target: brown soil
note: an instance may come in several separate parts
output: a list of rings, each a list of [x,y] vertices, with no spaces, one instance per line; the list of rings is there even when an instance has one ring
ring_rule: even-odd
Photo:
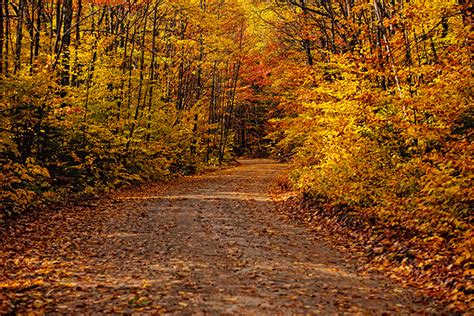
[[[434,308],[408,290],[402,288],[379,276],[364,276],[357,274],[354,263],[316,239],[315,235],[300,226],[292,224],[276,213],[275,205],[267,192],[271,183],[287,171],[288,166],[268,160],[244,160],[236,167],[179,180],[165,187],[156,185],[128,191],[85,205],[45,212],[37,218],[23,217],[0,231],[1,242],[0,247],[0,313],[24,313],[28,312],[69,314],[120,313],[154,314],[161,313],[184,314],[343,314],[390,314],[437,313]]]

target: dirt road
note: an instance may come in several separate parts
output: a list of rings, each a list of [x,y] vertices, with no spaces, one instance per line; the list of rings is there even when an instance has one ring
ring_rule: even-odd
[[[39,313],[126,313],[149,314],[163,313],[182,314],[244,314],[248,315],[361,313],[366,314],[406,314],[430,311],[424,303],[416,302],[412,293],[380,278],[359,276],[351,266],[338,254],[324,246],[302,227],[292,225],[276,214],[274,205],[267,192],[272,180],[287,171],[287,166],[267,160],[242,160],[239,166],[181,180],[164,188],[153,187],[118,195],[112,200],[49,213],[33,220],[25,218],[1,233],[3,240],[1,246],[0,311],[13,313],[33,310]]]

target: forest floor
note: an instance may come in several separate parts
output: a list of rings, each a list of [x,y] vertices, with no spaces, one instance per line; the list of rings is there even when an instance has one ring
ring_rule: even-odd
[[[288,166],[268,160],[242,160],[238,166],[177,180],[165,185],[155,184],[127,190],[99,199],[66,208],[42,212],[36,216],[24,216],[0,229],[0,313],[68,313],[93,314],[97,313],[246,314],[332,314],[336,313],[389,314],[438,313],[436,305],[415,295],[412,290],[403,288],[380,275],[358,273],[357,263],[329,246],[330,241],[322,242],[303,226],[294,224],[279,213],[268,191],[272,182],[288,171]]]

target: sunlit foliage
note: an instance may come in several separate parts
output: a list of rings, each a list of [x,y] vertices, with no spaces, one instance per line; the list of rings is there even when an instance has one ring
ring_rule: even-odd
[[[249,50],[244,10],[237,2],[199,1],[98,1],[70,0],[59,2],[48,1],[2,0],[0,28],[0,102],[2,106],[2,164],[4,172],[2,188],[3,211],[8,215],[71,191],[89,194],[96,192],[97,188],[108,188],[176,173],[192,173],[206,164],[219,164],[231,159],[236,109],[246,111],[238,102],[236,96],[244,50]]]
[[[270,22],[274,27],[278,46],[270,48],[276,59],[285,59],[272,74],[272,90],[279,95],[280,105],[288,115],[274,123],[279,127],[272,137],[278,142],[276,153],[283,158],[293,158],[296,167],[291,176],[294,186],[303,192],[306,198],[318,202],[320,207],[354,215],[372,225],[398,231],[400,236],[410,236],[421,252],[405,259],[424,268],[429,257],[429,267],[449,266],[448,261],[465,271],[472,266],[472,211],[474,194],[472,188],[473,145],[472,66],[471,5],[460,1],[282,1],[266,8],[277,13]],[[460,304],[472,284],[459,283],[451,293],[454,304]],[[442,241],[436,249],[432,248],[433,238]]]

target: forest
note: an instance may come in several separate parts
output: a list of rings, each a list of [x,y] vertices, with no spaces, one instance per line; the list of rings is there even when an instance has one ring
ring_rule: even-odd
[[[471,0],[79,0],[0,0],[0,158],[2,169],[0,223],[22,214],[37,212],[69,197],[85,197],[127,186],[195,173],[211,166],[227,165],[237,157],[268,157],[292,163],[288,184],[306,207],[303,216],[310,223],[316,215],[335,216],[348,227],[362,232],[360,240],[377,240],[386,246],[374,259],[379,266],[397,267],[399,275],[416,280],[435,296],[447,298],[453,309],[465,311],[472,302],[473,285],[473,140],[474,110],[472,105],[473,37]]]

